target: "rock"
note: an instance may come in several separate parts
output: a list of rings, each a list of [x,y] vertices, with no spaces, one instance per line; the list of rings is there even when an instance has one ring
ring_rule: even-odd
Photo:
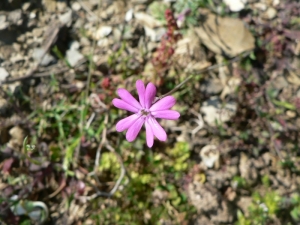
[[[189,30],[185,36],[177,42],[175,51],[173,56],[179,66],[183,68],[185,72],[190,73],[191,73],[191,71],[195,72],[203,69],[211,65],[211,63],[205,60],[207,59],[206,54],[202,48],[201,47],[201,43],[200,39],[196,33],[192,30]]]
[[[197,225],[205,225],[203,224],[208,225],[214,225],[214,224],[210,219],[203,215],[202,215],[194,221],[193,222],[192,224]]]
[[[219,159],[220,155],[216,145],[207,145],[203,147],[200,152],[200,156],[204,164],[209,168],[215,167],[219,167]]]
[[[271,7],[269,7],[265,12],[263,16],[266,20],[267,19],[271,20],[275,18],[277,14],[277,12],[275,8]]]
[[[215,95],[221,93],[222,89],[223,91],[223,86],[220,80],[218,79],[211,79],[202,83],[200,88],[201,92],[204,92],[209,95]]]
[[[29,18],[31,19],[35,19],[36,17],[37,16],[35,11],[31,11],[33,12],[30,12]]]
[[[132,20],[133,16],[133,9],[132,8],[128,10],[125,15],[125,21],[128,22]]]
[[[235,93],[235,92],[240,85],[241,81],[242,81],[240,77],[237,77],[233,76],[231,77],[230,77],[227,81],[225,86],[220,96],[220,97],[222,100],[225,99],[226,96],[230,94]],[[225,79],[223,80],[226,80],[226,75],[224,77]]]
[[[280,1],[281,0],[273,0],[272,4],[274,7],[278,5],[279,5]]]
[[[5,80],[9,75],[9,74],[6,70],[5,68],[1,67],[0,68],[0,85],[1,83],[1,82]]]
[[[24,12],[28,10],[29,10],[30,6],[31,8],[31,3],[29,2],[27,2],[23,4],[22,7],[22,11],[24,11]]]
[[[204,102],[203,101],[203,105],[200,109],[201,112],[205,114],[204,119],[210,126],[215,126],[217,121],[218,124],[226,122],[230,120],[233,115],[235,115],[237,108],[237,104],[234,102],[228,102],[224,104],[226,105],[222,105],[222,103],[218,97],[211,97],[210,99]]]
[[[15,10],[9,13],[8,17],[8,21],[9,21],[14,24],[19,25],[23,24],[22,23],[22,10],[20,9],[16,10]]]
[[[163,24],[159,21],[155,19],[149,15],[143,12],[137,12],[139,13],[135,13],[134,15],[136,19],[140,24],[141,22],[141,25],[154,29],[155,28],[163,26],[161,25]]]
[[[80,45],[85,46],[90,46],[90,42],[88,38],[86,37],[81,37],[80,40]]]
[[[56,3],[56,7],[59,12],[65,12],[67,8],[67,3],[63,1],[57,1]]]
[[[253,160],[254,159],[249,159],[249,157],[244,153],[242,153],[240,159],[239,168],[241,176],[242,177],[246,179],[247,184],[251,185],[255,184],[258,178],[258,173],[254,165]]]
[[[189,198],[191,202],[195,207],[200,214],[208,216],[213,223],[211,224],[232,224],[234,218],[235,212],[231,212],[233,211],[227,201],[222,200],[220,193],[213,187],[208,185],[204,185],[198,182],[194,182],[188,186],[188,192]]]
[[[103,26],[99,28],[96,32],[95,38],[98,40],[101,38],[107,37],[112,31],[112,27],[110,26]]]
[[[6,99],[2,98],[0,98],[0,117],[3,116],[5,116],[7,114],[8,108],[8,103]]]
[[[32,30],[32,33],[34,37],[41,37],[44,31],[44,29],[42,28],[36,28]]]
[[[241,196],[237,202],[237,206],[242,210],[244,215],[247,217],[249,216],[249,208],[252,202],[252,198],[250,197],[245,196],[245,197],[243,196],[242,198]]]
[[[300,70],[296,71],[289,70],[288,72],[289,72],[286,77],[286,80],[290,83],[295,85],[299,87],[300,85],[300,73],[299,75]]]
[[[102,38],[104,39],[100,39],[97,43],[97,46],[102,47],[107,47],[110,43],[109,39],[107,38]]]
[[[3,30],[7,28],[9,24],[8,23],[6,20],[6,15],[0,15],[0,30]]]
[[[10,58],[10,60],[13,64],[19,62],[26,60],[24,59],[26,58],[22,55],[18,53],[14,55]]]
[[[238,175],[239,172],[237,166],[233,165],[234,166],[228,166],[226,169],[228,173],[231,177],[233,177],[237,175]]]
[[[156,42],[161,40],[162,36],[166,33],[166,29],[164,28],[162,28],[154,29],[146,26],[144,27],[146,36],[150,37],[150,39],[152,42]]]
[[[59,18],[60,22],[68,27],[71,26],[72,22],[72,10],[68,10],[67,12],[59,16]]]
[[[223,189],[225,187],[230,185],[230,181],[232,180],[232,176],[231,175],[228,171],[224,170],[225,171],[219,170],[207,170],[206,173],[206,181],[215,188],[219,189]]]
[[[210,216],[211,221],[215,224],[233,224],[235,212],[235,208],[234,210],[233,207],[225,201],[222,201],[220,204],[219,208],[218,208],[216,213],[211,213]]]
[[[82,59],[85,57],[77,50],[76,50],[71,49],[66,52],[66,57],[70,65],[73,67]]]
[[[188,188],[188,194],[192,204],[196,207],[198,211],[203,211],[207,212],[208,211],[217,210],[219,207],[220,196],[215,194],[210,191],[206,189],[205,185],[202,184],[198,182],[194,182],[194,183],[189,185]]]
[[[268,152],[267,152],[263,154],[262,157],[263,160],[266,167],[267,167],[271,166],[274,160],[274,156]]]
[[[244,9],[245,5],[247,2],[247,0],[223,0],[224,3],[228,6],[231,11],[235,12],[242,11],[240,10]]]
[[[55,58],[51,55],[48,53],[46,53],[43,58],[41,62],[40,61],[40,65],[45,66],[47,66],[55,61]],[[32,55],[34,59],[35,59],[38,63],[40,59],[43,55],[45,51],[43,48],[35,48]]]
[[[21,147],[22,147],[25,135],[23,129],[18,126],[15,126],[9,130],[9,135],[10,133],[11,138],[7,146],[13,149],[17,149]]]
[[[81,5],[77,2],[72,3],[72,6],[71,6],[74,11],[79,11],[81,9]]]
[[[77,41],[72,41],[70,45],[70,48],[68,49],[73,50],[78,50],[80,47],[80,43]]]
[[[254,4],[254,7],[260,10],[265,11],[267,9],[267,5],[266,4],[261,2],[258,2]]]
[[[73,23],[73,28],[81,29],[83,26],[84,28],[85,22],[83,19],[78,18],[78,20],[77,18],[74,24]]]
[[[296,112],[291,110],[287,110],[286,113],[286,115],[290,118],[295,118],[297,116]]]

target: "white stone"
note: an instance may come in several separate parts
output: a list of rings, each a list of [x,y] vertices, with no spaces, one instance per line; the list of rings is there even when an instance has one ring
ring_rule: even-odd
[[[70,49],[70,51],[69,49],[66,53],[66,57],[70,65],[73,67],[82,59],[85,57],[79,52],[80,51]]]
[[[224,3],[228,6],[231,11],[236,12],[240,11],[245,8],[245,4],[247,3],[247,0],[223,0]]]
[[[129,9],[126,13],[125,17],[125,21],[128,22],[132,20],[133,16],[133,9]]]
[[[257,3],[256,4],[255,2],[254,7],[263,11],[265,11],[267,9],[267,5],[265,3],[259,2]]]
[[[98,39],[106,37],[112,32],[112,27],[110,26],[103,26],[99,28],[96,33],[96,39]]]
[[[157,20],[151,16],[144,12],[137,12],[139,13],[135,13],[134,15],[137,21],[142,24],[142,25],[153,29],[154,28],[161,27],[163,25],[162,22],[161,22]]]
[[[75,11],[79,11],[81,9],[81,5],[77,2],[74,2],[72,5],[72,9]]]
[[[6,70],[5,68],[0,67],[0,84],[2,80],[3,81],[7,78],[9,74]]]
[[[280,1],[281,0],[273,0],[273,6],[275,6],[279,5]]]
[[[149,27],[145,26],[144,27],[146,36],[150,37],[150,39],[152,42],[156,42],[161,40],[162,36],[166,33],[166,29],[164,28],[153,29]]]
[[[78,50],[80,46],[80,43],[77,41],[72,41],[70,45],[70,48],[68,49],[73,50]]]
[[[265,15],[266,18],[271,20],[272,19],[276,17],[277,13],[276,9],[272,7],[270,7],[266,10]]]
[[[31,4],[30,2],[27,2],[23,4],[22,7],[22,11],[26,11],[30,8]]]
[[[203,147],[200,152],[200,156],[203,162],[208,168],[212,168],[219,159],[220,155],[218,150],[216,146],[214,145],[207,145]]]
[[[105,47],[109,45],[109,42],[108,38],[104,38],[102,39],[101,39],[97,42],[97,46],[101,47]]]
[[[29,18],[32,19],[36,18],[36,12],[32,11],[34,12],[30,12]]]
[[[6,22],[6,16],[4,15],[0,15],[0,30],[6,29],[8,26],[8,22]]]
[[[211,126],[216,126],[216,121],[218,124],[223,123],[229,121],[233,115],[235,115],[237,108],[237,104],[234,102],[228,102],[224,104],[222,104],[222,103],[218,97],[211,97],[210,99],[204,102],[203,101],[203,106],[200,108],[201,112],[205,114],[204,117],[204,121]]]
[[[48,53],[47,53],[44,55],[45,50],[42,48],[35,48],[33,51],[32,57],[33,57],[38,63],[41,58],[42,57],[43,57],[42,62],[41,60],[40,65],[45,66],[46,66],[53,62],[56,59],[53,56]]]
[[[65,13],[59,16],[59,19],[61,23],[67,26],[70,26],[72,22],[72,10],[70,10]]]

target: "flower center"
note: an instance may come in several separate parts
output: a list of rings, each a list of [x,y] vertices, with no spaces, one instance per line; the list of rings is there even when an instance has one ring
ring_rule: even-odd
[[[143,109],[140,111],[141,115],[145,116],[149,115],[150,111],[149,113],[146,109]]]

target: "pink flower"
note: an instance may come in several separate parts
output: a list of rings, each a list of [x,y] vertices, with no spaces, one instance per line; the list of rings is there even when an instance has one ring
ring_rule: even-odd
[[[117,93],[121,99],[114,98],[112,102],[115,107],[129,111],[135,113],[119,121],[116,125],[116,129],[119,133],[127,129],[126,138],[129,142],[134,141],[140,131],[141,127],[145,124],[146,132],[146,139],[148,147],[152,148],[154,140],[154,136],[158,138],[161,141],[166,141],[167,137],[165,130],[161,126],[157,121],[156,118],[172,120],[178,119],[181,115],[176,111],[169,109],[176,103],[176,99],[171,96],[167,96],[153,104],[154,99],[156,94],[156,88],[153,83],[149,83],[146,88],[144,84],[141,80],[137,80],[136,85],[137,90],[139,98],[139,102],[126,90],[122,88],[118,89]]]

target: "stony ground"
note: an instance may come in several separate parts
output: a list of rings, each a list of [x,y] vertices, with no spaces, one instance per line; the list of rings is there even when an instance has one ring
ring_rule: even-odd
[[[132,0],[128,1],[90,0],[6,0],[0,2],[0,216],[1,224],[240,224],[300,224],[300,154],[299,150],[300,106],[300,1],[283,0],[234,0],[186,0],[162,1]],[[181,118],[175,121],[159,121],[169,134],[166,142],[156,141],[150,150],[145,143],[145,131],[141,132],[136,141],[130,143],[126,141],[125,134],[116,132],[115,123],[128,114],[118,110],[110,103],[116,96],[116,88],[125,88],[136,96],[135,83],[137,79],[155,83],[160,97],[170,92],[177,100],[174,109],[180,112]]]

